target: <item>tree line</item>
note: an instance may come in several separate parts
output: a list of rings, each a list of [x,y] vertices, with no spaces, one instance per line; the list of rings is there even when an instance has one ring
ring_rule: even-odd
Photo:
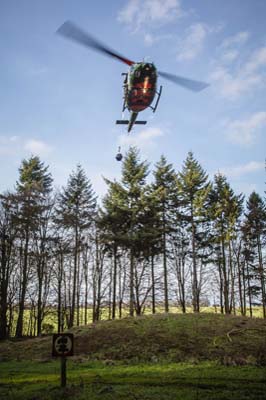
[[[70,174],[66,185],[57,192],[53,187],[53,179],[48,167],[36,155],[23,160],[19,169],[19,175],[14,190],[0,194],[0,338],[42,335],[45,319],[49,315],[53,315],[56,320],[58,332],[105,317],[111,319],[120,318],[127,312],[130,316],[141,315],[146,310],[153,312],[169,312],[171,306],[177,306],[184,314],[189,308],[198,313],[203,305],[212,305],[222,313],[229,314],[239,312],[243,315],[253,316],[254,307],[259,304],[266,319],[266,269],[265,265],[266,213],[265,201],[255,191],[245,200],[243,194],[236,194],[223,174],[217,173],[212,181],[190,151],[180,171],[176,171],[163,155],[151,171],[147,161],[142,161],[138,149],[130,148],[123,161],[120,180],[106,180],[107,192],[100,205],[90,181],[80,164]]]

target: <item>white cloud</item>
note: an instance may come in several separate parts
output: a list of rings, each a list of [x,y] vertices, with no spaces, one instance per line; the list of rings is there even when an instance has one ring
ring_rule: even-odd
[[[5,156],[25,157],[25,152],[29,152],[33,154],[37,154],[41,156],[45,156],[51,153],[52,149],[53,150],[51,146],[40,140],[34,139],[25,139],[21,137],[15,135],[11,136],[5,135],[0,135],[0,155]]]
[[[246,43],[250,36],[250,33],[246,31],[242,31],[233,36],[226,38],[218,48],[219,58],[219,62],[223,64],[226,64],[231,63],[237,59],[240,55],[242,46]]]
[[[244,175],[261,171],[265,168],[265,166],[264,162],[252,161],[251,161],[246,164],[228,167],[222,168],[219,172],[223,173],[226,176],[232,178],[237,178],[243,175]]]
[[[141,3],[137,0],[130,0],[124,8],[120,11],[118,15],[118,19],[120,22],[127,23],[132,23],[136,15],[138,15],[139,11],[139,3]]]
[[[234,188],[236,189],[236,193],[242,193],[246,196],[246,200],[250,195],[254,191],[258,193],[259,192],[259,188],[258,184],[250,182],[237,181],[235,182],[234,183]]]
[[[3,156],[9,155],[7,156],[15,154],[19,151],[20,146],[19,145],[19,138],[16,136],[11,136],[1,135],[0,138],[0,155],[5,155]]]
[[[131,134],[127,135],[121,135],[119,138],[119,145],[122,146],[135,146],[142,149],[148,146],[154,145],[155,141],[156,138],[159,137],[163,136],[163,131],[159,128],[148,128],[143,130],[136,134],[136,133]]]
[[[155,40],[156,40],[154,36],[148,33],[144,35],[144,43],[148,46],[150,46],[154,44]]]
[[[243,31],[241,32],[240,32],[235,35],[225,39],[222,43],[221,46],[223,48],[227,48],[231,47],[240,46],[244,44],[249,39],[250,35],[251,34],[247,31]]]
[[[178,61],[186,61],[194,59],[201,52],[203,48],[206,37],[210,30],[205,24],[201,23],[197,23],[190,26],[187,31],[185,38],[183,38],[178,47],[178,53],[177,57]]]
[[[261,67],[262,67],[266,66],[266,47],[262,47],[262,48],[257,49],[251,56],[249,60],[245,66],[244,71],[245,74],[251,74],[255,72]]]
[[[186,31],[184,36],[179,40],[178,47],[177,61],[187,61],[193,59],[201,53],[203,49],[208,36],[208,35],[218,33],[223,29],[223,25],[218,25],[214,27],[208,25],[204,23],[199,22],[191,25]]]
[[[236,60],[239,55],[239,51],[234,49],[227,49],[222,55],[222,61],[225,63],[230,63],[235,60]]]
[[[12,142],[17,142],[19,138],[18,136],[14,135],[15,136],[12,136],[8,139]]]
[[[169,34],[160,35],[156,35],[149,33],[145,33],[144,36],[144,44],[147,46],[151,46],[160,41],[168,39],[168,40],[172,38],[173,36]]]
[[[242,46],[246,43],[250,36],[249,32],[240,32],[232,37],[226,39],[218,49],[218,57],[215,63],[215,67],[210,77],[214,84],[215,90],[224,98],[231,100],[236,100],[241,96],[245,94],[250,93],[254,90],[263,86],[265,81],[266,69],[266,46],[261,47],[247,53],[247,48],[244,53],[242,50]]]
[[[261,75],[257,74],[243,74],[243,70],[240,69],[235,73],[230,72],[229,69],[222,66],[218,66],[213,72],[210,76],[210,78],[214,83],[213,87],[217,90],[218,89],[220,95],[225,98],[231,100],[236,100],[242,95],[248,92],[257,87],[261,84],[262,80]]]
[[[90,175],[90,182],[91,180],[93,190],[94,190],[98,197],[98,201],[100,201],[102,197],[106,194],[108,186],[107,185],[105,182],[104,177],[108,177],[108,173],[102,174],[104,173],[95,173],[94,175]]]
[[[41,156],[46,155],[51,153],[52,149],[52,147],[48,145],[44,142],[40,140],[32,139],[29,140],[28,139],[24,145],[24,149],[34,154],[40,155]]]
[[[227,132],[226,134],[230,142],[242,145],[249,145],[255,143],[257,137],[261,129],[266,126],[266,112],[258,112],[251,115],[248,119],[242,120],[236,120],[227,122],[225,128]]]
[[[182,16],[183,14],[179,0],[129,0],[124,8],[119,12],[118,17],[119,22],[127,24],[134,31],[139,30],[142,26],[146,26],[155,23],[160,24],[164,24],[177,18]]]
[[[28,70],[30,71],[28,71],[30,75],[38,77],[42,75],[47,73],[48,70],[47,67],[42,66],[38,67],[39,66],[33,66],[33,67]]]

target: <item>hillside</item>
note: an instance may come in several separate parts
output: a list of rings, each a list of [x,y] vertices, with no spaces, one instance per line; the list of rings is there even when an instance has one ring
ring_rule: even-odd
[[[234,316],[226,316],[218,314],[167,314],[159,314],[154,316],[147,316],[110,321],[104,321],[86,326],[74,328],[70,331],[75,334],[75,357],[76,361],[91,360],[104,360],[108,363],[129,363],[150,362],[155,363],[163,361],[172,362],[181,362],[188,361],[194,363],[205,360],[214,360],[226,365],[266,365],[266,321],[262,319]],[[51,356],[51,335],[41,338],[17,340],[13,340],[0,343],[0,360],[49,360]]]

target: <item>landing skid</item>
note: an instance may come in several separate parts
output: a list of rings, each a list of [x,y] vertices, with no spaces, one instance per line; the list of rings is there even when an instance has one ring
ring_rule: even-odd
[[[136,119],[138,115],[138,113],[136,112],[132,112],[129,120],[118,120],[117,119],[116,124],[119,124],[128,125],[128,132],[130,132],[134,124],[135,125],[144,125],[148,122],[146,121],[142,121],[138,120],[138,122]]]
[[[152,106],[149,107],[153,110],[154,113],[156,110],[161,96],[162,90],[162,86],[160,86],[159,92],[156,92],[157,96],[156,102],[154,107]]]
[[[116,124],[121,125],[127,125],[129,124],[129,120],[118,120],[117,119]],[[148,122],[147,121],[143,121],[140,120],[136,121],[133,123],[136,125],[144,125]]]

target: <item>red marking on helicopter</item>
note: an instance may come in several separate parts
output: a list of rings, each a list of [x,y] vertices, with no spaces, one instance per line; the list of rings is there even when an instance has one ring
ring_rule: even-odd
[[[156,89],[157,73],[154,64],[150,63],[141,63],[136,63],[132,65],[129,74],[127,78],[125,89],[125,97],[126,101],[123,108],[127,107],[130,111],[134,112],[138,112],[142,111],[151,105],[156,93]]]
[[[152,102],[156,91],[155,85],[150,82],[149,76],[146,76],[143,82],[136,83],[131,89],[129,94],[128,92],[128,94],[127,107],[131,110],[135,112],[139,112],[143,110],[149,106]]]

